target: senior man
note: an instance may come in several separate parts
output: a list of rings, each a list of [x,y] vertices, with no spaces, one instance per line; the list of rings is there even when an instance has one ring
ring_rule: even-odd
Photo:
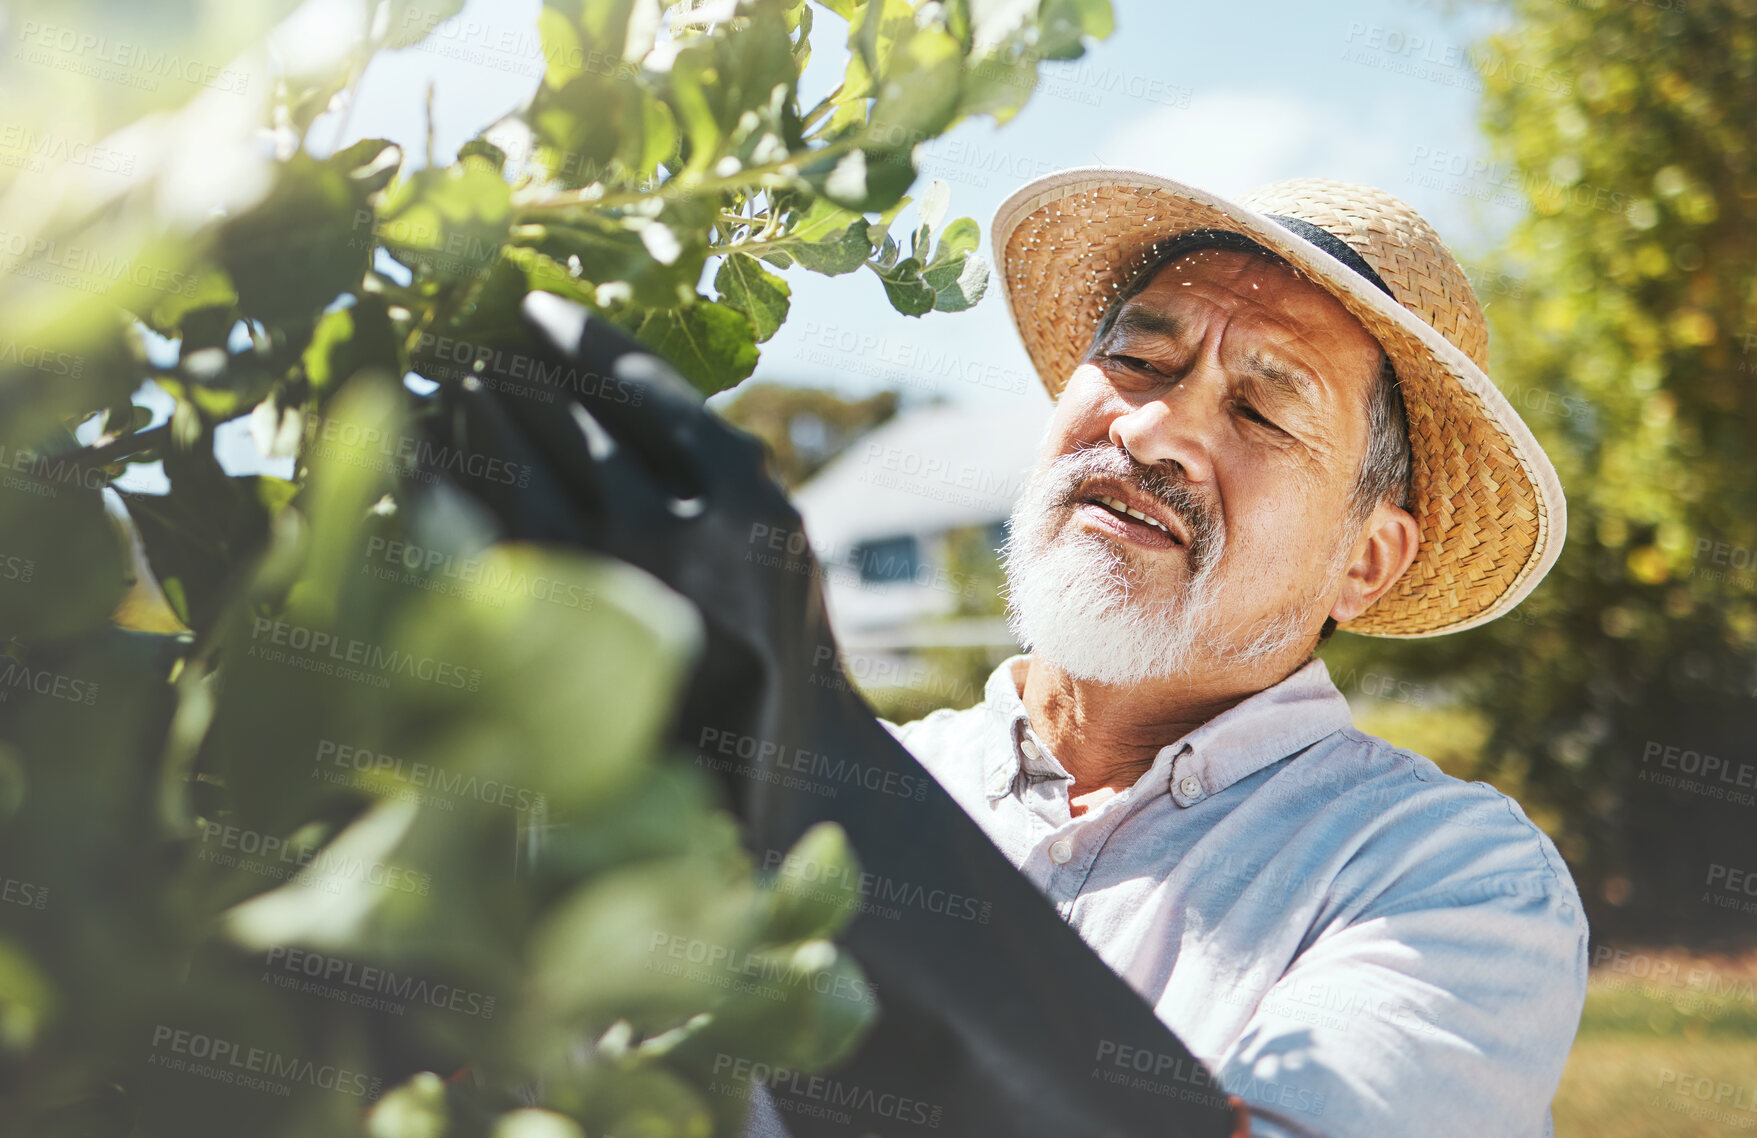
[[[1011,620],[1028,653],[1000,665],[975,708],[938,712],[896,733],[1080,934],[1250,1106],[1256,1135],[1538,1135],[1552,1132],[1548,1112],[1584,1002],[1587,928],[1578,894],[1558,851],[1509,797],[1357,730],[1315,647],[1336,628],[1377,636],[1422,637],[1473,627],[1508,611],[1542,579],[1564,540],[1565,503],[1553,469],[1528,430],[1486,377],[1485,322],[1465,275],[1431,228],[1404,203],[1371,188],[1309,179],[1275,184],[1235,204],[1165,179],[1104,169],[1057,173],[1022,188],[998,212],[992,239],[1011,314],[1056,407],[1033,478],[1014,512],[1005,556]]]

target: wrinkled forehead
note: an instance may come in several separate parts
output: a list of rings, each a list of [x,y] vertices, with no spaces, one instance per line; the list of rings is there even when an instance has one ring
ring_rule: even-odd
[[[1154,283],[1167,270],[1198,269],[1231,273],[1260,272],[1266,269],[1278,270],[1302,281],[1309,279],[1283,258],[1245,235],[1230,231],[1209,229],[1182,234],[1163,244],[1149,261],[1118,289],[1095,327],[1088,353],[1100,343],[1125,305]],[[1228,254],[1247,254],[1242,257]]]
[[[1329,290],[1277,256],[1248,249],[1207,245],[1194,249],[1181,249],[1153,263],[1113,299],[1096,328],[1085,358],[1092,359],[1107,340],[1122,336],[1137,343],[1143,338],[1183,339],[1203,323],[1199,314],[1218,299],[1228,313],[1227,323],[1236,330],[1251,329],[1247,339],[1290,344],[1302,342],[1326,354],[1369,352],[1377,357],[1380,345]]]

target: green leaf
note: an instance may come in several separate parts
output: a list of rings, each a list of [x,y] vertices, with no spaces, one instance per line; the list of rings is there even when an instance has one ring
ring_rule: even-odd
[[[921,274],[922,281],[935,292],[934,310],[951,312],[966,310],[979,302],[985,292],[989,277],[988,266],[975,252],[980,242],[980,230],[972,218],[961,218],[948,225],[942,233],[931,260]]]
[[[274,945],[299,944],[332,951],[346,951],[358,942],[361,927],[379,905],[395,903],[396,894],[363,875],[333,872],[328,866],[358,864],[387,866],[395,864],[394,857],[420,813],[417,803],[404,799],[379,801],[356,817],[322,848],[322,858],[313,858],[284,885],[247,900],[224,914],[225,929],[233,941],[259,951]]]
[[[326,407],[321,420],[312,426],[312,439],[303,456],[310,469],[300,499],[302,509],[312,521],[307,546],[301,550],[304,567],[303,578],[316,609],[334,608],[344,596],[344,582],[357,577],[361,524],[372,504],[396,487],[399,466],[395,459],[410,437],[399,378],[367,370],[348,381]]]
[[[181,355],[188,355],[205,348],[226,348],[237,317],[233,307],[237,296],[228,289],[228,294],[220,304],[190,309],[182,313],[174,322],[159,328],[164,334],[181,340],[179,351]]]
[[[196,377],[186,379],[162,374],[155,377],[156,384],[174,398],[196,410],[209,423],[222,422],[246,413],[264,398],[282,378],[273,360],[251,349],[226,355],[224,367],[211,379]]]
[[[423,170],[391,187],[380,206],[376,234],[393,256],[416,272],[418,279],[452,280],[484,276],[500,258],[511,221],[510,189],[495,166],[484,156],[468,155],[448,168]]]
[[[534,1127],[521,1133],[494,1134],[491,1138],[586,1138],[590,1136],[628,1136],[632,1138],[690,1138],[715,1133],[704,1090],[662,1067],[630,1064],[598,1064],[589,1072],[584,1089],[586,1102],[578,1111],[580,1123],[572,1132],[552,1126]]]
[[[194,479],[186,476],[173,483],[169,492],[162,495],[126,493],[121,496],[144,546],[148,561],[180,622],[201,633],[213,627],[243,575],[267,543],[270,519],[293,498],[294,483],[266,476],[228,477],[215,464],[213,477]]]
[[[232,311],[238,300],[236,289],[225,273],[210,264],[203,264],[195,271],[192,287],[168,294],[144,316],[144,322],[156,332],[169,338],[183,337],[185,350],[192,350],[205,344],[223,345],[235,318]],[[205,335],[217,322],[217,338],[209,340]],[[191,317],[195,317],[194,343],[189,335]]]
[[[933,256],[928,263],[929,267],[937,267],[963,257],[975,251],[980,243],[980,229],[974,219],[966,217],[957,219],[943,229]]]
[[[798,33],[793,50],[793,61],[796,74],[803,74],[809,63],[811,52],[810,36],[814,21],[813,9],[802,1],[793,11],[797,16],[789,16],[790,32],[796,28]]]
[[[621,218],[588,213],[566,223],[551,223],[535,246],[554,261],[565,265],[577,258],[578,276],[595,286],[619,282],[628,285],[629,300],[642,307],[660,309],[677,306],[682,293],[693,296],[709,251],[705,241],[691,238],[702,231],[696,215],[700,206],[687,202],[674,202],[658,218],[636,215]],[[655,248],[672,253],[668,262],[655,254]],[[664,231],[642,232],[657,224]]]
[[[770,906],[761,926],[760,939],[766,943],[787,943],[834,936],[842,930],[859,910],[862,900],[858,887],[860,872],[858,859],[841,826],[824,821],[812,826],[799,838],[783,860],[783,867],[809,867],[813,889],[795,889],[785,870],[776,877],[766,895]]]
[[[719,302],[699,301],[689,306],[649,311],[631,330],[645,343],[674,366],[705,396],[732,386],[751,375],[758,357],[752,325],[741,311]]]
[[[480,295],[475,315],[488,327],[514,333],[523,327],[518,308],[525,294],[534,291],[551,292],[593,309],[598,309],[595,286],[571,273],[568,267],[542,252],[521,248],[514,251],[508,263],[498,267]]]
[[[348,179],[351,192],[358,198],[366,198],[379,192],[394,178],[401,164],[401,148],[394,143],[381,139],[363,139],[335,153],[325,160],[327,164],[344,172]]]
[[[1038,49],[1042,58],[1060,60],[1079,58],[1084,52],[1084,39],[1088,37],[1101,39],[1110,36],[1114,30],[1114,19],[1110,0],[1043,0],[1039,18],[1040,31]]]
[[[885,211],[894,206],[907,192],[918,176],[913,161],[913,144],[897,149],[856,149],[840,155],[827,155],[803,166],[800,173],[815,189],[836,204],[860,213]]]
[[[900,37],[906,37],[914,31],[914,10],[908,0],[864,0],[858,5],[850,24],[848,45],[852,50],[857,61],[863,64],[868,74],[882,75],[883,63]]]
[[[520,1108],[501,1115],[497,1120],[490,1138],[587,1138],[586,1133],[575,1120],[558,1112],[534,1108]]]
[[[743,4],[740,13],[748,21],[740,33],[735,47],[723,39],[721,54],[722,92],[721,122],[736,123],[747,111],[763,116],[774,100],[774,91],[778,86],[785,91],[782,101],[791,104],[798,73],[784,17],[775,3]]]
[[[474,156],[489,162],[497,171],[504,173],[507,155],[502,148],[479,136],[466,142],[458,149],[458,159]]]
[[[467,559],[481,571],[469,590],[449,595],[430,588],[410,589],[415,599],[389,624],[388,639],[421,656],[467,662],[482,672],[477,701],[459,707],[458,691],[426,684],[405,700],[406,713],[428,722],[423,751],[442,769],[486,778],[498,775],[548,795],[556,812],[575,815],[631,783],[645,766],[670,713],[673,689],[699,644],[699,621],[692,607],[655,578],[622,563],[528,543],[498,543]]]
[[[643,92],[639,100],[630,105],[630,114],[639,116],[638,123],[630,121],[625,127],[619,157],[636,179],[649,181],[655,178],[660,165],[673,162],[678,152],[679,136],[675,117],[670,105]]]
[[[0,937],[0,1022],[4,1023],[8,1045],[22,1051],[35,1042],[39,1030],[52,1022],[57,1001],[54,986],[25,951],[13,943],[9,937]],[[16,759],[9,750],[4,752],[8,768],[21,776]],[[126,1124],[112,1133],[126,1133]]]
[[[621,58],[628,39],[630,20],[639,5],[633,0],[589,0],[583,4],[578,0],[565,0],[566,7],[578,12],[582,27],[591,42],[599,47],[611,58]]]
[[[374,186],[351,179],[348,171],[357,166],[342,155],[321,163],[300,152],[280,168],[272,189],[257,205],[220,225],[216,255],[235,287],[242,312],[269,325],[310,320],[337,295],[358,288],[368,266],[372,239],[372,213],[365,203]]]
[[[537,24],[545,63],[544,86],[560,89],[584,72],[585,50],[580,28],[574,21],[555,7],[545,5],[539,10]]]
[[[900,246],[894,238],[887,233],[880,239],[873,262],[874,267],[887,269],[896,265],[900,254]]]
[[[922,274],[922,280],[934,293],[933,308],[938,311],[954,312],[966,310],[979,302],[985,293],[989,278],[988,266],[980,256],[968,255],[925,270]]]
[[[634,181],[651,177],[657,162],[673,157],[677,148],[676,125],[670,109],[628,76],[590,68],[568,80],[560,89],[541,88],[534,100],[530,118],[536,134],[538,158],[548,176],[566,186],[581,186],[600,181]]]
[[[722,301],[744,313],[751,322],[758,344],[771,338],[785,319],[789,306],[790,288],[785,280],[769,272],[754,258],[742,252],[735,252],[725,257],[713,283]]]
[[[965,58],[959,44],[950,34],[930,27],[917,31],[901,43],[888,61],[864,138],[879,147],[907,149],[942,132],[954,119],[958,109]]]
[[[420,1072],[388,1093],[374,1105],[368,1116],[366,1128],[369,1138],[443,1138],[450,1121],[443,1080],[433,1072]]]
[[[868,264],[882,281],[888,298],[896,310],[906,315],[919,316],[934,309],[936,291],[922,280],[920,262],[913,258],[905,258],[889,268]]]
[[[1008,56],[996,55],[974,60],[968,65],[963,77],[959,110],[960,117],[987,114],[993,116],[997,125],[1005,125],[1018,113],[1035,89],[1039,79],[1036,57],[1022,52]]]
[[[120,536],[105,510],[100,491],[105,479],[100,471],[72,461],[73,447],[35,449],[8,438],[4,450],[10,484],[0,495],[0,643],[12,635],[28,642],[49,641],[100,627],[122,596],[125,566]]]
[[[329,312],[320,320],[302,357],[306,377],[314,394],[322,397],[335,390],[363,368],[375,367],[393,376],[400,376],[404,370],[395,332],[382,297],[369,293],[361,293],[354,304]]]
[[[767,1062],[790,1069],[834,1063],[848,1054],[877,1016],[878,1007],[863,973],[852,957],[825,940],[811,940],[786,948],[753,954],[753,967],[776,979],[773,985],[785,993],[781,999],[750,999],[738,1002],[718,1014],[710,1032],[693,1042],[686,1055],[705,1044],[718,1047],[737,1046],[743,1054],[760,1053]]]
[[[830,240],[815,242],[789,242],[782,249],[809,270],[830,276],[836,276],[855,271],[866,262],[872,251],[865,220],[856,214],[839,234]],[[826,201],[822,203],[825,207],[844,213]]]
[[[863,243],[865,219],[824,199],[812,199],[810,206],[799,215],[787,233],[786,241],[790,244],[819,244],[836,245],[841,243],[854,223],[861,223]],[[868,251],[863,249],[860,259],[865,260]]]
[[[551,910],[533,938],[530,982],[543,1003],[537,1011],[564,1034],[594,1022],[602,1024],[622,1015],[635,1015],[638,1026],[657,1029],[673,1026],[676,1018],[702,1006],[704,984],[686,971],[656,968],[669,942],[741,949],[748,943],[748,910],[755,892],[701,855],[687,855],[658,859],[596,875]],[[591,969],[579,966],[583,959],[593,961]]]
[[[721,155],[722,131],[718,112],[720,75],[718,58],[710,44],[694,44],[680,50],[672,64],[670,75],[672,96],[671,103],[677,114],[686,144],[687,162],[682,175],[698,175],[706,172]]]

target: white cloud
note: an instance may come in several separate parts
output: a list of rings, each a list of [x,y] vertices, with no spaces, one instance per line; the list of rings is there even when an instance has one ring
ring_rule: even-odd
[[[1341,107],[1276,92],[1221,90],[1196,95],[1188,108],[1161,107],[1121,123],[1105,136],[1095,151],[1106,163],[1161,175],[1230,197],[1239,197],[1266,183],[1299,176],[1323,176],[1359,181],[1375,174],[1382,183],[1394,180],[1396,160],[1385,123],[1358,123]]]
[[[1395,102],[1384,99],[1363,113],[1347,104],[1278,92],[1222,90],[1196,95],[1188,108],[1161,107],[1118,124],[1100,143],[1093,156],[1108,164],[1165,176],[1237,201],[1264,184],[1296,177],[1319,177],[1376,186],[1404,200],[1429,220],[1456,251],[1493,245],[1518,214],[1516,209],[1486,206],[1480,199],[1496,188],[1487,183],[1427,177],[1424,157],[1440,152],[1474,158],[1487,152],[1485,143],[1469,129],[1468,119],[1459,127],[1414,118]]]

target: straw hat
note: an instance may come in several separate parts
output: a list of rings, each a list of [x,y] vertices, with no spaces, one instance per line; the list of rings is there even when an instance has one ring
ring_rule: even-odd
[[[1567,529],[1563,492],[1553,467],[1526,425],[1486,376],[1487,331],[1479,304],[1462,269],[1429,225],[1406,204],[1376,188],[1316,179],[1287,180],[1258,190],[1238,204],[1164,178],[1111,168],[1083,168],[1038,178],[1009,197],[997,211],[991,235],[1010,313],[1044,385],[1054,399],[1082,358],[1110,299],[1177,236],[1204,228],[1237,232],[1274,251],[1336,297],[1382,345],[1396,370],[1406,408],[1412,452],[1412,508],[1421,540],[1412,566],[1374,606],[1340,628],[1370,636],[1421,637],[1473,628],[1510,610],[1538,584],[1559,553]],[[1389,294],[1362,272],[1375,272]]]

